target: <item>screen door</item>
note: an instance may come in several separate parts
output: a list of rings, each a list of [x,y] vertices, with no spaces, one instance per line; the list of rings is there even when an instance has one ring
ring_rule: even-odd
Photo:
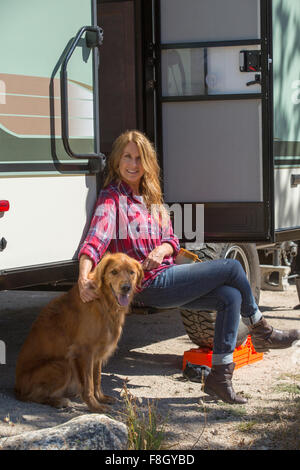
[[[205,222],[205,240],[267,240],[271,235],[271,215],[269,211],[271,192],[270,180],[272,155],[269,139],[268,109],[269,105],[268,83],[269,79],[269,57],[267,35],[267,4],[262,0],[160,0],[156,5],[156,26],[158,50],[157,78],[159,87],[157,95],[158,105],[158,142],[163,173],[164,195],[166,203],[194,204],[204,204]]]

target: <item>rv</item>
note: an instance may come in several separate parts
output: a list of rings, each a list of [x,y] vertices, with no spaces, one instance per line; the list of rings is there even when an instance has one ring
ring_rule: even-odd
[[[297,242],[300,238],[300,75],[300,10],[295,0],[37,0],[2,0],[0,8],[1,65],[0,76],[0,290],[76,280],[78,248],[87,231],[97,196],[101,186],[106,157],[116,136],[126,129],[139,128],[155,143],[160,160],[164,196],[166,204],[189,204],[194,208],[200,204],[204,206],[204,239],[202,245],[194,249],[200,258],[233,257],[241,261],[258,299],[261,257],[267,250],[274,255],[271,265],[290,264],[297,252]],[[182,236],[182,246],[189,248],[192,241]]]

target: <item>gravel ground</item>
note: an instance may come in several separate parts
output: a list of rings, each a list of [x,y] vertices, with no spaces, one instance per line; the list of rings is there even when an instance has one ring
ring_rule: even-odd
[[[262,361],[235,370],[233,382],[235,390],[248,397],[248,403],[242,406],[228,405],[220,401],[214,401],[202,392],[199,384],[184,380],[182,373],[182,354],[194,346],[186,335],[178,311],[168,311],[149,315],[129,315],[117,350],[103,370],[103,390],[120,400],[109,412],[109,416],[124,421],[124,403],[121,394],[125,381],[129,392],[137,398],[141,410],[146,410],[148,400],[156,403],[159,416],[165,422],[165,447],[179,450],[204,449],[211,450],[300,449],[300,348],[295,347],[282,351],[273,351],[265,354]],[[15,435],[23,432],[57,425],[79,415],[89,413],[86,405],[77,400],[72,402],[70,408],[58,410],[45,405],[17,401],[13,393],[15,365],[18,352],[28,332],[33,321],[43,305],[61,293],[53,292],[9,291],[0,293],[0,339],[6,344],[6,364],[0,364],[0,437]],[[261,291],[260,307],[269,322],[279,328],[300,328],[300,310],[294,308],[299,302],[295,286],[290,285],[287,291],[281,292]]]

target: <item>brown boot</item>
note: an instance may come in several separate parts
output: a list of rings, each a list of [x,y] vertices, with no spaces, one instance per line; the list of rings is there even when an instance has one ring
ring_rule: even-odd
[[[296,340],[300,339],[300,330],[293,329],[289,330],[278,330],[269,325],[263,316],[260,321],[253,325],[249,326],[252,342],[254,347],[257,352],[266,352],[270,349],[282,349],[290,347]]]
[[[229,363],[231,364],[213,365],[210,373],[207,377],[203,389],[204,392],[212,396],[215,396],[220,399],[227,403],[234,404],[243,404],[247,403],[247,399],[239,396],[234,392],[231,381],[233,373],[235,367],[235,363]]]

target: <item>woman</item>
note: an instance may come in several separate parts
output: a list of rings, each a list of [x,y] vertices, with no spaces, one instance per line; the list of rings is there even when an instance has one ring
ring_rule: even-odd
[[[268,325],[255,302],[246,275],[239,262],[231,259],[210,261],[203,263],[176,265],[174,261],[180,249],[178,238],[174,235],[169,217],[163,206],[163,202],[159,179],[160,172],[155,151],[148,139],[139,131],[127,131],[115,140],[108,163],[108,173],[97,202],[89,231],[79,253],[79,277],[78,281],[81,298],[85,303],[95,298],[92,282],[88,280],[88,275],[107,250],[111,252],[124,252],[141,262],[145,273],[142,287],[134,300],[143,305],[157,307],[182,307],[190,309],[210,309],[217,310],[211,370],[205,382],[204,391],[229,403],[244,403],[248,401],[234,392],[231,381],[235,365],[233,361],[233,352],[235,348],[240,317],[248,327],[257,350],[267,350],[271,348],[285,348],[291,346],[294,341],[300,338],[300,330],[278,331]]]

